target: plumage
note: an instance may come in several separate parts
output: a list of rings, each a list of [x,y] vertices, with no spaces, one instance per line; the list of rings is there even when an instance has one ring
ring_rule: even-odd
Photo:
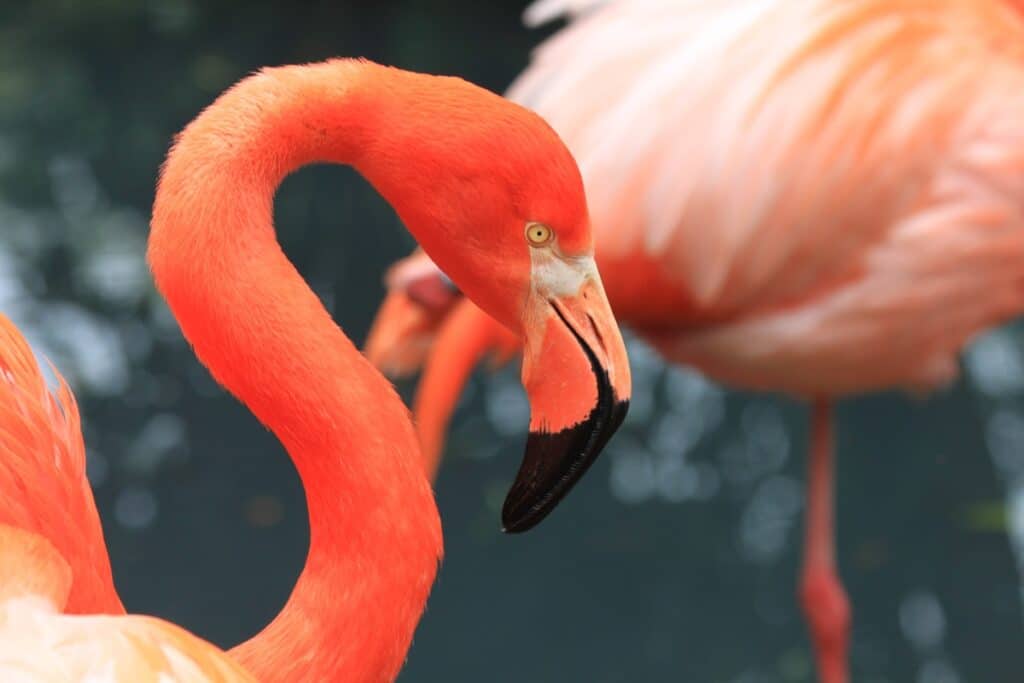
[[[85,475],[85,455],[77,405],[73,395],[61,376],[54,370],[58,381],[55,394],[50,392],[30,347],[9,319],[0,314],[0,392],[4,399],[0,403],[0,489],[3,493],[3,502],[0,506],[0,523],[35,533],[52,543],[70,564],[73,576],[67,601],[68,613],[98,613],[121,614],[124,610],[115,591],[101,526],[90,487]]]
[[[58,614],[51,605],[32,597],[4,602],[0,607],[0,676],[7,683],[65,683],[69,681],[86,681],[93,683],[227,683],[255,681],[238,663],[214,646],[165,621],[137,615],[123,617]]]

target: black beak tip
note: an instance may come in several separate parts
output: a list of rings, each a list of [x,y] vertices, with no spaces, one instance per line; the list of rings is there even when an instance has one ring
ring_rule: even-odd
[[[525,532],[534,527],[539,521],[539,519],[535,521],[528,521],[517,511],[511,510],[506,505],[502,512],[502,532],[508,534],[516,534]]]
[[[502,526],[505,533],[520,533],[530,530],[542,521],[568,493],[593,463],[624,419],[628,410],[628,399],[597,406],[589,418],[571,427],[555,433],[531,432],[528,437],[524,461],[503,505],[502,514]]]

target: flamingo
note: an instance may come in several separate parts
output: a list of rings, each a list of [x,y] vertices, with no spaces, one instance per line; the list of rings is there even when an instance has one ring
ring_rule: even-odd
[[[96,509],[84,475],[84,455],[73,398],[62,381],[56,401],[47,393],[25,344],[6,321],[0,331],[0,476],[3,558],[4,633],[35,633],[42,637],[26,655],[17,639],[0,639],[0,679],[22,672],[26,656],[48,657],[65,672],[116,672],[117,680],[152,680],[172,664],[190,672],[183,680],[248,680],[232,660],[260,681],[384,681],[396,678],[434,579],[442,548],[440,522],[411,421],[395,390],[354,347],[282,252],[272,224],[272,195],[284,176],[308,162],[331,161],[355,166],[393,206],[415,237],[490,314],[523,333],[527,360],[522,375],[533,402],[524,463],[511,489],[502,520],[510,533],[527,530],[546,516],[580,477],[624,418],[631,385],[626,352],[596,269],[581,177],[571,156],[552,129],[533,112],[457,78],[416,74],[362,60],[341,59],[316,64],[265,69],[227,90],[179,135],[163,167],[153,211],[147,257],[155,280],[201,362],[283,442],[306,488],[311,540],[305,566],[282,612],[261,632],[226,655],[168,624],[150,618],[127,617],[114,589]],[[112,615],[83,622],[71,614]]]
[[[973,336],[1024,311],[1024,96],[1024,28],[1018,7],[1003,0],[727,0],[713,3],[696,0],[541,0],[526,10],[528,22],[572,14],[569,25],[544,42],[506,94],[549,119],[578,159],[587,189],[600,267],[615,314],[672,362],[687,364],[724,383],[741,388],[786,393],[812,404],[805,547],[798,593],[812,637],[820,679],[829,683],[846,682],[850,605],[836,570],[833,512],[833,400],[892,387],[926,392],[954,380],[958,354]],[[453,404],[474,363],[491,347],[507,355],[515,340],[471,306],[419,254],[391,269],[388,296],[365,345],[370,360],[396,375],[426,364],[414,408],[429,473],[434,473]]]

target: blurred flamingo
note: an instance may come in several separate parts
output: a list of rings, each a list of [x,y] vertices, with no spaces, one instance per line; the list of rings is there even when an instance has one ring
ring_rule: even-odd
[[[281,251],[272,224],[272,196],[285,174],[317,160],[351,163],[388,199],[433,256],[453,271],[460,288],[525,337],[531,366],[523,372],[533,406],[523,472],[513,486],[504,521],[513,531],[527,529],[548,514],[597,454],[623,418],[630,385],[625,351],[596,270],[581,178],[571,156],[554,132],[536,114],[459,79],[420,75],[354,59],[265,70],[228,90],[180,134],[163,169],[154,205],[148,256],[155,280],[202,362],[278,436],[293,459],[306,490],[311,538],[307,562],[284,609],[265,629],[229,654],[260,681],[382,681],[396,678],[442,556],[440,523],[412,424],[393,387],[360,355]],[[249,680],[248,675],[216,648],[164,622],[147,617],[74,617],[70,614],[122,615],[93,499],[84,474],[84,453],[74,399],[62,380],[56,398],[49,393],[26,344],[8,320],[0,318],[0,609],[0,679],[38,668],[59,681],[109,675],[109,680]],[[579,388],[564,402],[554,389],[564,381]]]
[[[833,536],[833,442],[830,404],[835,398],[893,387],[927,391],[950,382],[957,376],[957,354],[974,335],[1024,310],[1024,43],[1024,26],[1015,6],[1000,0],[724,0],[622,0],[609,2],[544,0],[527,9],[527,21],[543,21],[568,12],[580,16],[544,43],[506,94],[546,116],[576,156],[587,188],[600,267],[614,311],[666,357],[736,387],[787,393],[813,402],[804,562],[799,592],[823,682],[846,682],[850,607],[836,572]],[[428,358],[414,410],[430,473],[434,473],[453,404],[475,361],[496,343],[507,356],[511,338],[467,302],[432,269],[423,254],[391,269],[388,297],[365,346],[370,360],[394,374],[408,372]]]

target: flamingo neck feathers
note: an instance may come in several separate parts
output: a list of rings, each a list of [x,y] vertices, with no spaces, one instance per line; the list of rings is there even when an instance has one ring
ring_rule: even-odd
[[[357,351],[279,248],[272,222],[273,195],[284,176],[310,161],[328,161],[360,167],[371,156],[384,106],[373,94],[403,73],[363,61],[339,60],[316,65],[267,69],[231,88],[182,132],[165,164],[155,201],[148,256],[156,282],[201,362],[279,438],[293,460],[306,491],[311,537],[306,564],[284,609],[262,632],[231,651],[250,672],[263,681],[384,681],[396,678],[434,579],[442,547],[439,519],[408,412],[389,383]]]

